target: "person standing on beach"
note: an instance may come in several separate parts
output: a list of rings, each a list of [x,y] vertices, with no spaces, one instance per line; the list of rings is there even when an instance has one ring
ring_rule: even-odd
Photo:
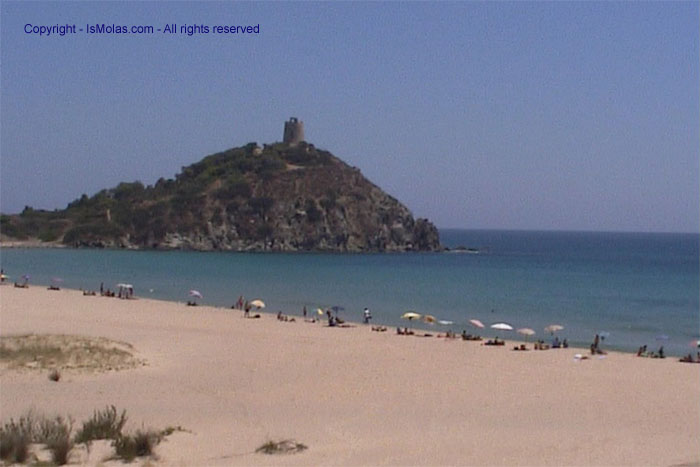
[[[303,308],[303,318],[305,319],[307,316],[307,309],[305,305]]]
[[[365,324],[369,324],[369,320],[371,319],[371,314],[368,308],[366,306],[364,309],[363,315],[364,313],[364,322]]]

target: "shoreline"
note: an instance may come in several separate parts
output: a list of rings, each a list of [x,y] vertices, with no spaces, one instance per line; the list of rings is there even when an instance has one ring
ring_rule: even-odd
[[[413,337],[435,337],[439,334],[443,334],[452,328],[445,328],[440,331],[436,328],[416,327],[416,325],[421,326],[421,322],[414,323],[408,322],[403,322],[399,325],[380,322],[365,324],[358,321],[344,319],[345,322],[355,327],[363,327],[382,326],[387,327],[387,334],[397,335],[396,328],[411,328],[415,331],[430,335],[412,336]],[[510,350],[514,344],[526,344],[529,350],[534,350],[533,345],[536,341],[515,335],[515,331],[507,331],[513,334],[513,338],[503,337],[503,334],[493,336],[504,341]],[[578,341],[565,348],[549,348],[544,350],[576,350],[584,356],[595,358],[601,355],[591,355],[589,346],[583,345]],[[136,295],[130,299],[122,299],[127,301],[136,300],[152,301],[187,306],[185,301],[162,299]],[[499,334],[487,327],[480,329],[466,325],[465,330],[473,335],[488,334],[483,337],[481,343],[493,338],[487,335],[489,334]],[[636,356],[636,350],[625,350],[613,344],[606,344],[603,349],[606,354],[613,353]],[[243,310],[223,305],[198,304],[195,308],[217,310],[223,310],[229,312],[239,312],[243,315]],[[313,312],[309,312],[310,318],[316,318],[316,321],[327,327],[327,319],[325,313],[320,319]],[[667,353],[663,359],[676,360],[688,354]],[[80,293],[92,289],[74,289],[61,286],[59,290]],[[277,313],[261,309],[253,312],[260,313],[266,316],[274,317]],[[42,288],[47,289],[51,284],[34,283],[28,285],[32,288]],[[551,342],[554,335],[549,335],[541,340],[551,347]],[[0,287],[13,287],[13,281],[4,281]],[[303,321],[303,316],[295,313],[291,314],[286,315]],[[700,351],[700,345],[697,349],[688,352],[695,358],[695,352]],[[456,340],[461,340],[461,332],[456,332]],[[118,297],[105,297],[100,298],[114,298],[121,301]],[[657,350],[651,347],[650,351]],[[96,296],[100,296],[98,291]]]
[[[138,296],[126,298],[103,296],[96,292],[95,296],[82,294],[89,289],[76,289],[61,287],[57,290],[49,290],[50,284],[31,284],[28,288],[38,288],[48,290],[52,292],[63,291],[78,294],[84,297],[112,298],[119,301],[142,301],[169,304],[207,311],[224,311],[228,313],[238,313],[243,317],[244,310],[232,307],[201,304],[190,306],[184,301],[160,299]],[[461,333],[453,333],[456,337],[448,338],[442,336],[448,329],[442,332],[430,331],[423,328],[415,328],[415,324],[409,322],[401,326],[394,326],[383,323],[363,323],[356,321],[343,319],[343,323],[348,326],[336,326],[340,328],[364,328],[369,330],[373,327],[381,326],[387,329],[383,332],[394,336],[445,339],[453,339],[457,341],[462,341]],[[281,313],[289,318],[294,318],[294,322],[302,322],[306,324],[313,324],[324,327],[328,327],[326,314],[320,317],[312,311],[310,318],[315,320],[313,323],[305,320],[302,315]],[[528,350],[534,350],[533,346],[536,341],[525,339],[503,338],[499,336],[494,337],[504,342],[503,347],[513,350],[512,346],[525,344]],[[555,348],[548,348],[542,350],[577,350],[580,354],[592,358],[600,357],[602,355],[589,355],[590,348],[573,345],[567,347]],[[276,318],[276,313],[259,309],[251,310],[251,314],[259,314],[268,318]],[[624,355],[634,355],[634,352],[628,352],[611,347],[605,349],[605,354],[614,353]],[[396,333],[397,328],[413,330],[415,334],[407,336],[401,336]],[[480,340],[469,341],[483,345],[491,338],[482,336]],[[12,282],[5,282],[0,287],[13,287]],[[480,335],[478,328],[474,328],[474,335]],[[664,359],[672,360],[679,356],[669,356]]]
[[[35,286],[25,290],[1,286],[2,336],[23,333],[84,335],[129,343],[147,364],[136,369],[95,373],[67,372],[59,383],[50,382],[44,373],[0,372],[2,421],[19,416],[30,408],[49,414],[68,414],[80,421],[110,403],[130,413],[129,426],[182,426],[185,430],[157,447],[158,465],[651,465],[700,464],[699,365],[682,364],[672,359],[647,359],[613,351],[601,359],[575,360],[574,355],[583,351],[574,348],[524,352],[511,351],[512,341],[503,347],[491,347],[456,339],[420,338],[371,331],[362,323],[350,328],[332,328],[316,323],[276,321],[274,314],[261,313],[261,319],[244,319],[241,311],[143,298],[136,300],[109,300],[66,289],[51,291]],[[304,452],[284,457],[254,454],[255,449],[270,439],[294,439],[310,447]]]

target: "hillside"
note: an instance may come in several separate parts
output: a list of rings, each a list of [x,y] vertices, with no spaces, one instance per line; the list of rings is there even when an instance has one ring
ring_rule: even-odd
[[[438,230],[426,219],[415,219],[407,208],[366,179],[358,169],[349,166],[329,152],[317,149],[313,145],[302,142],[297,145],[281,143],[260,147],[255,143],[213,154],[185,168],[172,179],[159,179],[154,185],[144,186],[141,182],[121,183],[115,188],[103,190],[91,197],[84,195],[69,204],[64,210],[44,211],[27,208],[19,215],[3,215],[0,220],[0,232],[4,240],[37,238],[44,242],[57,242],[68,246],[91,247],[255,251],[340,251],[344,252],[417,251],[436,251],[441,249]]]

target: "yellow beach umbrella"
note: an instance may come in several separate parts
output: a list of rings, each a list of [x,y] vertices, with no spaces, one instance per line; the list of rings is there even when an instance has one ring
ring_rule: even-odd
[[[321,308],[317,308],[317,311],[318,315],[323,315],[324,313],[324,312]]]
[[[422,315],[413,311],[408,311],[402,315],[401,318],[403,319],[407,319],[411,321],[415,319],[420,319]]]
[[[422,318],[423,322],[430,324],[434,324],[436,322],[436,318],[434,316],[426,314]]]

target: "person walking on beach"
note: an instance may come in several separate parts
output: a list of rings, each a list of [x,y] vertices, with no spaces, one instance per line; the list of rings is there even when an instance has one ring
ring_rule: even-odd
[[[303,318],[305,319],[307,316],[307,309],[305,305],[303,308]]]
[[[364,323],[368,325],[371,318],[371,314],[368,308],[366,307],[365,306],[363,314],[364,316]]]

